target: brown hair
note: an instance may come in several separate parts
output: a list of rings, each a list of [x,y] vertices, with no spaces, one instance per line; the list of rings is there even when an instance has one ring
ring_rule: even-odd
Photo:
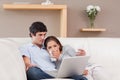
[[[59,50],[62,51],[62,45],[58,39],[54,36],[49,36],[45,39],[44,43],[45,49],[47,49],[47,45],[49,41],[54,41],[60,46]]]

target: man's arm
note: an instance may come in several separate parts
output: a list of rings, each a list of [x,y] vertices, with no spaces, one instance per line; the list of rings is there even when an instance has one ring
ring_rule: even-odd
[[[26,67],[26,71],[31,67],[36,65],[31,64],[30,58],[26,56],[23,56],[23,59]]]

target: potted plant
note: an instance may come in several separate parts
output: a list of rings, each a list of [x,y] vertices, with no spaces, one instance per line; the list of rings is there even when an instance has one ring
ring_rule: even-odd
[[[94,23],[96,16],[98,13],[98,12],[102,11],[101,10],[99,6],[90,5],[89,4],[86,8],[87,15],[90,21],[90,28],[94,28]]]

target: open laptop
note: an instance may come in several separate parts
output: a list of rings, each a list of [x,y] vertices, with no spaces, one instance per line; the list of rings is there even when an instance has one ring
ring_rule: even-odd
[[[59,68],[60,69],[56,71],[52,71],[49,73],[55,76],[53,77],[59,78],[68,77],[75,74],[81,75],[85,69],[86,66],[88,62],[89,56],[74,56],[76,57],[71,57],[63,59],[63,60]]]

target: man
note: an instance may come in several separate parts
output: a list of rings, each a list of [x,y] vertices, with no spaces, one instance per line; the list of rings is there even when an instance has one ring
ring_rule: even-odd
[[[46,73],[49,71],[51,71],[55,70],[55,64],[50,61],[49,56],[49,55],[45,49],[44,50],[43,44],[45,37],[47,33],[47,29],[45,25],[41,22],[34,22],[30,27],[29,29],[30,33],[30,37],[32,38],[32,42],[20,48],[20,50],[22,54],[23,59],[26,67],[27,79],[30,80],[37,80],[51,78],[55,78],[51,75]],[[86,78],[80,75],[80,76],[78,75],[74,75],[76,76],[70,77],[76,80],[87,80]]]
[[[32,42],[20,48],[20,50],[22,54],[23,58],[26,68],[27,76],[28,80],[36,80],[48,78],[54,78],[48,74],[47,75],[44,71],[54,70],[55,66],[54,64],[50,62],[48,53],[43,49],[43,45],[42,45],[44,41],[45,35],[46,37],[47,30],[46,26],[41,22],[34,22],[30,27],[29,29],[30,33],[30,37],[32,38]]]

